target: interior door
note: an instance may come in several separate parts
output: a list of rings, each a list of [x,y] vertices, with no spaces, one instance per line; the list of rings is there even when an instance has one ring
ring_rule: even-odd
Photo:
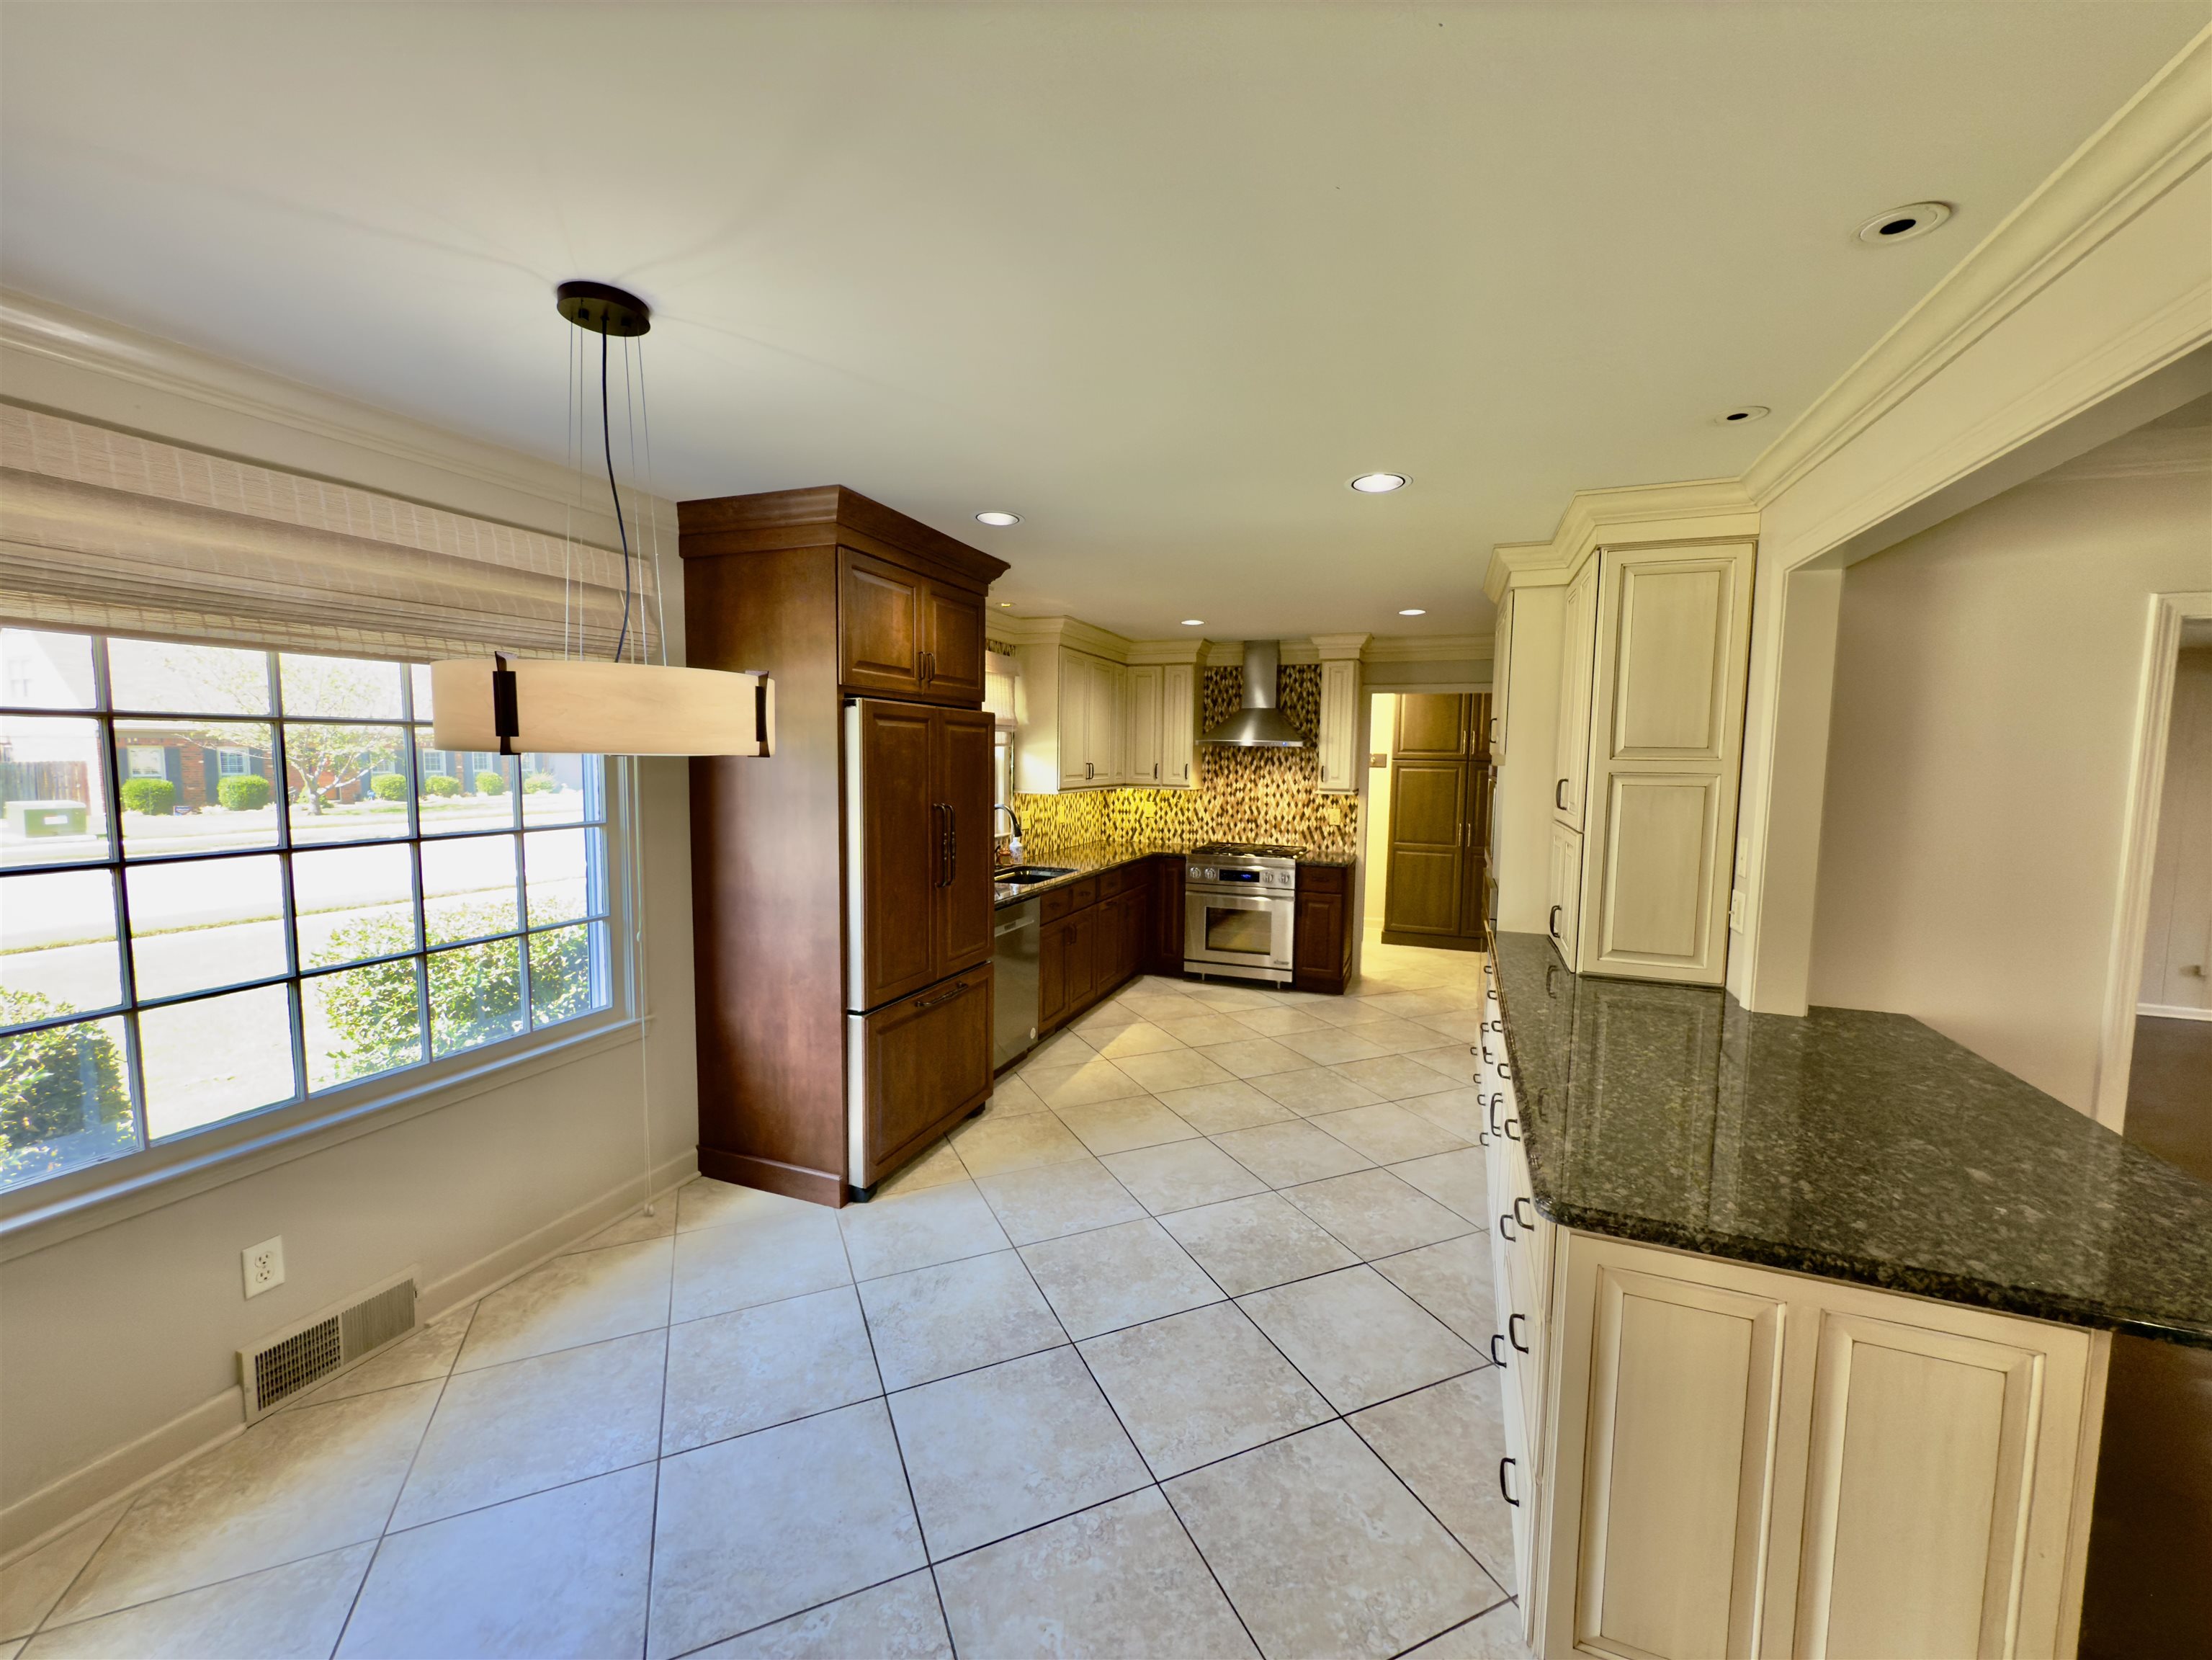
[[[924,628],[922,642],[926,657],[926,689],[930,696],[980,702],[985,695],[985,633],[982,599],[970,592],[930,583],[924,591]]]
[[[1463,904],[1465,814],[1468,768],[1460,760],[1400,759],[1393,769],[1389,860],[1386,887],[1385,929],[1397,933],[1449,936],[1460,933]]]
[[[937,948],[942,827],[935,759],[937,724],[944,713],[911,704],[868,699],[854,707],[851,739],[857,748],[859,790],[847,809],[855,815],[857,884],[848,899],[856,920],[857,962],[848,979],[853,1007],[866,1010],[925,987],[941,976]]]
[[[955,973],[988,959],[993,950],[994,891],[991,884],[994,717],[986,711],[944,709],[931,715],[935,730],[933,799],[945,812],[945,849],[936,897],[936,976]]]
[[[848,549],[840,549],[839,618],[841,683],[854,690],[911,696],[921,691],[926,583],[922,578],[887,562]]]

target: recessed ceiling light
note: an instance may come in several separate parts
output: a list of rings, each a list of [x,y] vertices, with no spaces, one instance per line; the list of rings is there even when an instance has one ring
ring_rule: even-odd
[[[1012,608],[1014,602],[1003,600],[998,603],[1000,608]]]
[[[1425,608],[1407,608],[1400,610],[1398,614],[1404,617],[1415,617],[1425,615],[1426,611]]]
[[[1193,618],[1182,619],[1181,626],[1204,626],[1204,619]]]
[[[1716,418],[1718,424],[1741,424],[1760,420],[1771,412],[1768,405],[1744,405],[1729,410]]]
[[[1350,489],[1362,493],[1375,494],[1388,493],[1402,488],[1409,482],[1406,476],[1388,472],[1375,472],[1359,476],[1349,481]]]
[[[974,516],[978,522],[994,527],[1010,526],[1021,522],[1019,515],[1005,511],[984,511],[976,513]]]
[[[1859,228],[1856,235],[1862,242],[1877,246],[1911,240],[1936,229],[1948,221],[1954,210],[1952,205],[1935,200],[1909,204],[1874,216]]]

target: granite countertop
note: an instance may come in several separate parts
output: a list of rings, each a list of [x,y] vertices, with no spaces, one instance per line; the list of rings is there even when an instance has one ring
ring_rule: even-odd
[[[1188,848],[1180,845],[1132,849],[1102,842],[1059,845],[1048,849],[1028,847],[1021,864],[1068,868],[1069,875],[1024,885],[994,884],[994,909],[1000,909],[1070,885],[1104,870],[1159,855],[1186,857]],[[1356,855],[1316,853],[1299,856],[1300,865],[1349,867],[1356,866]]]
[[[1541,934],[1499,933],[1494,942],[1505,1030],[1537,1208],[1562,1225],[2070,1323],[2212,1348],[2212,1189],[1913,1019],[1896,1014],[1814,1007],[1805,1018],[1748,1013],[1721,991],[1571,975]]]

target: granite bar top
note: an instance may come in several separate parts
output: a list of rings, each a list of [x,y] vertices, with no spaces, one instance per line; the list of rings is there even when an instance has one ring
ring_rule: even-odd
[[[2064,1323],[2212,1348],[2212,1189],[1907,1016],[1818,1007],[1803,1018],[1748,1013],[1722,991],[1572,975],[1541,934],[1500,933],[1493,939],[1505,1032],[1538,1210],[1562,1225]]]
[[[1134,849],[1107,843],[1060,844],[1048,848],[1026,846],[1023,866],[1066,867],[1071,873],[1044,881],[1021,885],[994,883],[994,908],[1001,909],[1073,884],[1105,870],[1160,855],[1182,858],[1189,853],[1188,844],[1176,844]],[[1315,853],[1299,857],[1300,865],[1352,868],[1358,862],[1355,855]]]

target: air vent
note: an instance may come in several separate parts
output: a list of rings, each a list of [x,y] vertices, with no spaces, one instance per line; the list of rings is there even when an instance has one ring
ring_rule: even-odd
[[[286,1400],[352,1367],[416,1329],[416,1279],[412,1269],[337,1307],[325,1310],[279,1331],[238,1354],[248,1422],[252,1421]]]

